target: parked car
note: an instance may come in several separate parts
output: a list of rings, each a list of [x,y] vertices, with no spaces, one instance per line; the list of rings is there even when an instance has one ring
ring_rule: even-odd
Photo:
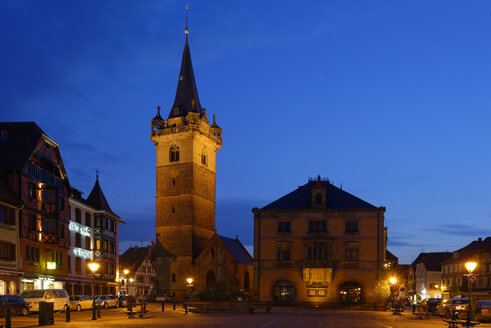
[[[154,301],[154,300],[153,296],[147,294],[143,294],[143,295],[138,296],[136,299],[140,301],[144,301],[149,302]]]
[[[0,316],[5,316],[7,307],[11,309],[11,314],[17,314],[24,315],[24,316],[28,314],[29,305],[24,300],[21,296],[13,295],[3,295],[5,296],[0,296]]]
[[[62,310],[66,310],[69,306],[70,302],[69,301],[68,294],[65,290],[61,289],[42,289],[40,290],[36,290],[24,291],[21,295],[24,300],[29,304],[29,311],[34,312],[39,311],[39,302],[41,301],[50,302],[54,303],[54,311]]]
[[[491,300],[477,300],[472,302],[472,306],[474,317],[473,315],[473,320],[479,321],[491,319]],[[467,303],[460,311],[458,314],[458,318],[461,319],[467,319],[468,315],[468,308],[469,304]]]
[[[90,296],[80,295],[74,295],[76,296],[71,296],[69,297],[70,303],[70,309],[80,311],[84,309],[91,309],[92,307],[93,300]]]
[[[176,300],[175,297],[173,297],[167,294],[161,294],[157,296],[155,300],[158,302],[164,302],[162,301],[168,302],[172,302]]]
[[[118,308],[119,306],[119,302],[117,298],[111,295],[98,295],[100,296],[96,296],[96,304],[97,304],[106,309],[110,307],[114,307]]]
[[[426,298],[419,304],[418,311],[420,313],[424,313],[427,311],[430,313],[435,313],[436,311],[436,307],[441,303],[443,299],[441,298]]]
[[[451,299],[443,299],[440,304],[436,307],[436,311],[437,315],[442,316],[449,317],[451,316],[453,311],[454,311],[458,314],[459,312],[464,310],[465,306],[469,302],[468,298],[453,298]]]

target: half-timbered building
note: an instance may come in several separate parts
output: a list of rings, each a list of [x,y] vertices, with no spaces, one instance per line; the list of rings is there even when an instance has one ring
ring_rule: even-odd
[[[0,124],[0,165],[7,173],[7,182],[12,191],[21,199],[24,204],[19,216],[19,226],[20,266],[24,274],[22,281],[21,290],[28,290],[46,288],[63,288],[67,273],[66,257],[69,245],[68,223],[68,205],[69,185],[58,144],[50,138],[33,122],[7,122]]]

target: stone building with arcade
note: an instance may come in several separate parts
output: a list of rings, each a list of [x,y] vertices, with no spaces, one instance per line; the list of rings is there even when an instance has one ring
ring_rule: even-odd
[[[335,186],[327,179],[311,179],[304,185],[260,209],[254,207],[254,297],[261,301],[272,301],[276,303],[307,303],[323,305],[336,303],[363,304],[375,302],[375,284],[382,277],[386,251],[386,230],[384,226],[385,207],[376,207]]]

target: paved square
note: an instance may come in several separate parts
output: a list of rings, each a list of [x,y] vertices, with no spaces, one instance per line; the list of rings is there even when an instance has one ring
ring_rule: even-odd
[[[261,311],[253,314],[245,313],[191,313],[185,314],[182,306],[178,306],[177,310],[173,311],[171,305],[166,306],[166,312],[161,312],[160,304],[150,304],[148,308],[150,312],[142,319],[129,319],[124,312],[126,309],[116,309],[102,310],[102,318],[96,321],[91,321],[91,311],[71,312],[72,322],[65,322],[65,313],[59,313],[55,315],[55,325],[46,327],[144,327],[148,328],[157,327],[179,327],[187,328],[198,327],[223,328],[227,327],[256,328],[303,327],[314,328],[319,327],[326,328],[363,328],[412,328],[449,327],[440,318],[434,317],[424,320],[419,320],[410,312],[406,312],[401,316],[393,316],[391,312],[359,311],[350,311],[303,307],[274,307],[272,313],[268,314]],[[12,317],[12,327],[37,327],[38,320],[37,315],[30,315],[26,317]],[[491,323],[482,323],[479,328],[491,328]],[[0,324],[4,324],[2,319]]]

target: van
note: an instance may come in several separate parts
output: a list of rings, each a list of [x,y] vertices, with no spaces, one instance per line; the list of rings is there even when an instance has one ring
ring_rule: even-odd
[[[34,312],[39,312],[39,302],[43,301],[48,302],[54,303],[54,310],[57,311],[61,310],[65,310],[70,305],[68,294],[64,289],[43,289],[37,290],[24,291],[21,295],[25,301],[29,304],[29,311]]]

